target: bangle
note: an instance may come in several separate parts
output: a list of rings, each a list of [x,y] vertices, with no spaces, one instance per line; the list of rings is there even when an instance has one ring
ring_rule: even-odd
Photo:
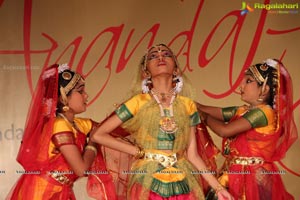
[[[87,145],[85,148],[85,150],[90,150],[94,152],[95,156],[97,156],[97,148],[96,147],[91,145]]]
[[[220,191],[226,189],[221,185],[219,185],[214,189],[216,194],[218,194]]]
[[[137,147],[137,152],[134,156],[135,159],[140,159],[144,157],[145,153],[140,147]]]

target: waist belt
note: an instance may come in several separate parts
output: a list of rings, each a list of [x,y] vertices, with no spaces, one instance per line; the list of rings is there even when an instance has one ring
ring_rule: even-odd
[[[264,163],[264,159],[260,157],[233,157],[230,163],[232,164],[243,165],[259,165]]]
[[[50,172],[49,176],[50,174],[50,178],[51,177],[58,182],[64,185],[71,185],[73,184],[73,180],[72,182],[68,177],[61,173],[57,172],[53,171],[55,172],[51,171],[53,172]]]
[[[172,153],[174,154],[167,155],[156,153],[146,152],[144,158],[146,160],[150,161],[154,161],[158,162],[163,166],[167,168],[167,167],[171,167],[172,166],[176,163],[178,159],[177,158],[177,153]]]

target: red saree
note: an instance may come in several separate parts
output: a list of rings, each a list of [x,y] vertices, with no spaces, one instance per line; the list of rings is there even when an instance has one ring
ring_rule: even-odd
[[[229,155],[225,155],[227,158],[224,166],[228,173],[223,176],[223,182],[228,182],[229,192],[237,199],[253,199],[284,200],[295,199],[286,190],[281,179],[281,175],[285,173],[285,171],[279,171],[274,162],[279,161],[284,158],[286,153],[290,147],[297,139],[297,131],[293,116],[293,95],[292,82],[289,74],[281,62],[277,61],[278,63],[277,69],[278,73],[278,90],[274,101],[275,103],[272,109],[274,113],[273,115],[274,125],[272,131],[266,129],[258,131],[260,128],[255,128],[240,134],[233,139],[223,139],[223,153],[226,146],[226,142],[230,140],[230,151]],[[230,120],[234,120],[242,115],[241,112]]]
[[[73,144],[78,147],[79,151],[83,153],[88,133],[92,130],[93,124],[91,120],[87,119],[75,119],[78,126],[79,130],[75,131],[71,128],[68,129],[66,123],[60,121],[63,120],[56,117],[56,110],[58,98],[58,74],[59,66],[55,64],[50,67],[43,70],[40,77],[34,94],[31,103],[28,114],[24,133],[17,160],[24,168],[23,174],[12,189],[6,199],[10,199],[15,200],[19,199],[28,200],[47,200],[51,199],[60,200],[73,200],[75,197],[72,187],[74,182],[78,177],[73,171],[57,148],[56,144],[57,140],[54,140],[54,134],[65,134],[61,139],[68,139],[62,143],[69,144]],[[89,171],[97,173],[88,173],[87,191],[90,196],[96,199],[116,199],[114,186],[112,182],[111,174],[107,173],[106,168],[100,149]]]
[[[268,135],[264,135],[257,132],[253,129],[236,137],[230,144],[231,153],[227,158],[224,167],[225,172],[221,178],[222,182],[226,182],[227,178],[229,191],[236,199],[266,199],[270,200],[273,199],[284,200],[293,199],[293,197],[286,191],[280,175],[286,173],[283,171],[279,171],[272,157],[276,148],[276,142],[279,138],[279,133]],[[237,161],[237,158],[245,158],[254,158],[253,164],[240,164],[236,163],[244,161]],[[261,158],[265,161],[260,164],[260,160],[256,161],[255,158]],[[225,139],[223,143],[225,143]]]

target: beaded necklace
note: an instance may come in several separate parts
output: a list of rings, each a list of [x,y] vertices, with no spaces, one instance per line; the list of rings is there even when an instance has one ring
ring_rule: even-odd
[[[160,120],[160,130],[168,134],[174,134],[177,130],[178,128],[174,118],[173,107],[173,103],[175,99],[176,95],[176,93],[177,92],[173,91],[168,109],[169,111],[169,115],[165,115],[167,110],[163,108],[162,104],[159,99],[157,95],[157,93],[152,90],[151,89],[151,93],[154,98],[159,106],[160,110],[161,119]]]

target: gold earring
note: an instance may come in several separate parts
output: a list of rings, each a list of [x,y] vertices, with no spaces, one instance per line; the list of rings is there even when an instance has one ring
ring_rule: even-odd
[[[263,102],[264,101],[262,97],[261,96],[256,100],[259,102]]]
[[[63,106],[62,110],[65,112],[69,111],[69,106],[65,106],[67,105]]]

